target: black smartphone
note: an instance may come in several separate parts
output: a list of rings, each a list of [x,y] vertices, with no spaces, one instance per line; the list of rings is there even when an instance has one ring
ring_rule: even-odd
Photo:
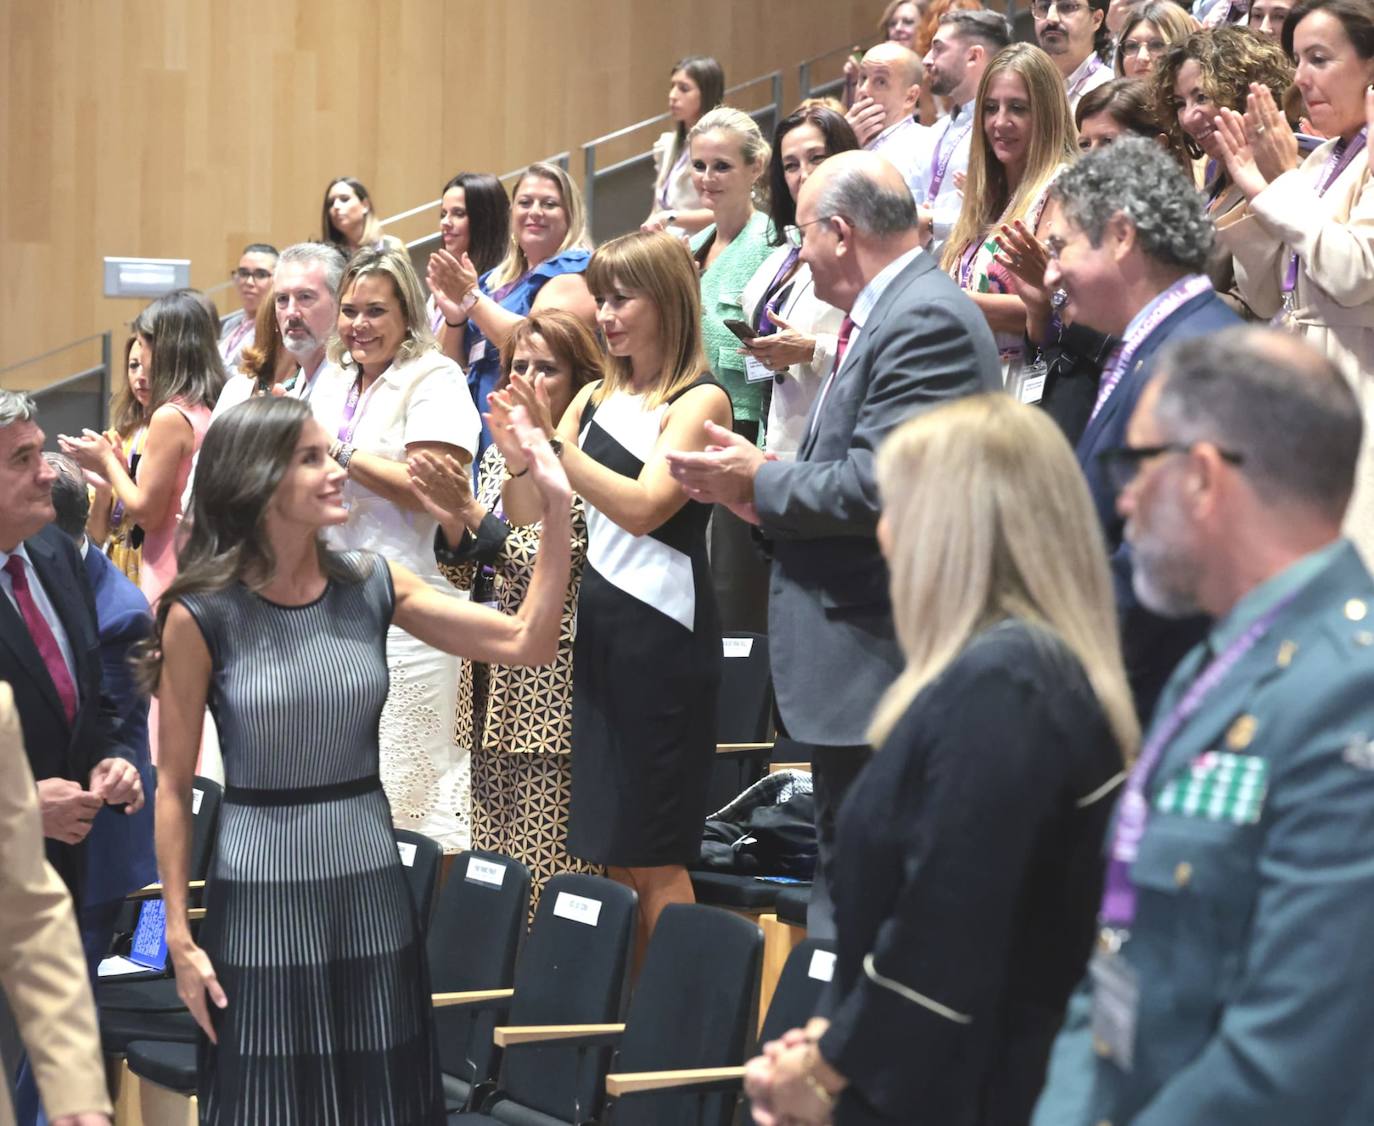
[[[738,319],[725,319],[722,324],[745,344],[751,342],[757,337],[758,333],[748,322]]]

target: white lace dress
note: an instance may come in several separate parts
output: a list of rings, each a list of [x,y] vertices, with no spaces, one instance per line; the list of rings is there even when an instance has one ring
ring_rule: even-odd
[[[393,625],[386,636],[390,687],[380,721],[380,772],[396,826],[429,835],[448,852],[460,851],[470,844],[470,766],[468,748],[458,746],[454,738],[460,660],[416,640]],[[433,351],[385,371],[359,403],[352,443],[358,449],[403,462],[407,446],[420,442],[443,442],[472,452],[477,448],[480,420],[461,371],[454,362]],[[331,548],[371,550],[408,568],[446,597],[463,597],[439,573],[433,548],[436,521],[426,513],[404,510],[351,480],[345,483],[344,502],[350,513],[348,522],[326,533]],[[353,369],[333,368],[322,371],[310,401],[312,411],[333,437],[340,430],[354,376]]]

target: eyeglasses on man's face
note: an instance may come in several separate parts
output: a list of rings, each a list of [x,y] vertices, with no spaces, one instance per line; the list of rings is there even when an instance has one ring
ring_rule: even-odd
[[[1170,442],[1153,445],[1137,446],[1122,446],[1101,451],[1098,455],[1099,463],[1113,491],[1119,494],[1132,484],[1146,461],[1168,454],[1191,454],[1202,442],[1187,443]],[[1240,466],[1244,461],[1243,454],[1215,447],[1220,458],[1230,464]]]
[[[1061,19],[1071,19],[1090,6],[1080,0],[1063,0],[1063,2],[1045,2],[1045,0],[1036,0],[1031,5],[1032,16],[1037,19],[1044,19],[1048,17],[1051,10],[1055,10]]]

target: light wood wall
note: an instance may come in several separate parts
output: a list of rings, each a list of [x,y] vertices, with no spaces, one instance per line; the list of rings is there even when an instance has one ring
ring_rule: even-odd
[[[131,320],[142,302],[102,298],[101,260],[106,254],[192,259],[192,284],[205,289],[224,281],[245,242],[285,244],[318,235],[321,198],[331,176],[355,175],[367,185],[384,217],[435,198],[444,180],[460,169],[500,172],[572,147],[587,140],[663,110],[670,63],[686,53],[712,53],[723,61],[729,85],[781,67],[787,102],[795,101],[799,60],[872,36],[879,0],[366,0],[0,0],[0,255],[0,367]],[[38,386],[98,360],[96,344],[0,377],[1,386]],[[237,303],[232,289],[217,293],[223,312]]]

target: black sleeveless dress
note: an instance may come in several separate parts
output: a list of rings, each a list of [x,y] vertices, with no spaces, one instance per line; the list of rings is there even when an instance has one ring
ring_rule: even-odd
[[[711,506],[689,500],[677,513],[647,535],[633,536],[587,502],[588,555],[578,603],[573,662],[572,773],[568,851],[593,863],[627,867],[679,865],[698,859],[715,744],[721,657],[721,633],[706,551],[706,532]],[[655,446],[669,401],[647,410],[642,396],[621,391],[585,408],[578,442],[583,452],[620,475],[637,478]],[[698,386],[720,384],[705,374],[673,399]]]
[[[199,1088],[202,1123],[289,1126],[404,1126],[444,1122],[429,1003],[424,943],[393,835],[390,809],[379,779],[378,723],[389,684],[384,644],[395,601],[385,560],[372,554],[350,553],[344,557],[362,576],[356,583],[331,579],[319,600],[295,608],[270,603],[241,585],[181,598],[206,640],[213,664],[210,700],[223,751],[226,785],[200,938],[228,999],[227,1009],[210,1008],[219,1044],[201,1041]]]

